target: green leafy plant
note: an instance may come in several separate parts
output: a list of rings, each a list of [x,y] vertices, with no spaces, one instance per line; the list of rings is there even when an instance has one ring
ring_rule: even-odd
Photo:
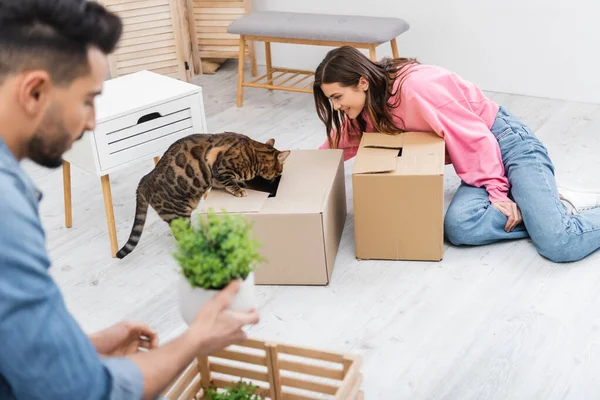
[[[205,395],[201,398],[208,400],[260,400],[265,399],[255,394],[258,387],[251,384],[240,381],[240,382],[233,386],[226,388],[223,392],[219,393],[215,387],[212,387],[206,390]]]
[[[192,287],[220,290],[233,280],[238,279],[244,280],[255,268],[258,262],[263,260],[258,251],[260,244],[251,237],[252,225],[245,217],[239,214],[230,214],[225,212],[218,214],[210,209],[207,215],[198,215],[197,226],[192,225],[191,220],[182,218],[172,221],[171,228],[178,247],[173,255],[180,266],[184,275]]]

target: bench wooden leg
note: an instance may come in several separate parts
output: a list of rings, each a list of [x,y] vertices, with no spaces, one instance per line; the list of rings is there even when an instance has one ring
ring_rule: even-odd
[[[377,61],[376,54],[376,45],[370,45],[369,48],[370,57],[371,61],[375,62]]]
[[[71,190],[71,182],[70,163],[66,161],[63,161],[62,169],[63,171],[63,178],[64,196],[65,218],[65,224],[66,228],[72,228],[72,213]]]
[[[272,65],[271,53],[271,49],[270,42],[265,42],[266,67],[267,71],[268,84],[271,85],[273,84]],[[268,89],[271,90],[273,89]]]
[[[112,200],[111,190],[109,176],[105,175],[101,177],[102,187],[104,199],[105,209],[107,220],[108,226],[108,230],[112,256],[115,257],[118,250],[118,246],[115,223]]]
[[[255,42],[253,41],[249,41],[248,44],[249,54],[251,69],[251,76],[256,77],[258,73],[257,72],[257,65],[255,53]]]
[[[391,43],[392,52],[393,58],[399,58],[397,43],[395,38],[393,39],[392,39],[390,43]]]
[[[238,79],[237,102],[237,107],[241,107],[243,104],[243,88],[242,84],[244,81],[244,73],[245,51],[245,40],[243,36],[240,36],[239,48],[238,65]]]

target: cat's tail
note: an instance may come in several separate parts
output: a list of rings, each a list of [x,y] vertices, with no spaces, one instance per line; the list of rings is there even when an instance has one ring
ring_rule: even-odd
[[[136,199],[137,197],[136,205],[135,220],[127,243],[118,251],[117,256],[120,260],[133,251],[140,239],[146,219],[149,204],[143,190],[143,183],[144,177],[137,190]]]

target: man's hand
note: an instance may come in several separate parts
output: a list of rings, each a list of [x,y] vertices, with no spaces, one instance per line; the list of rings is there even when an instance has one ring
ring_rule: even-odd
[[[217,294],[204,305],[198,313],[194,321],[183,335],[164,345],[151,351],[132,354],[128,357],[138,365],[144,378],[144,394],[143,399],[153,399],[171,383],[189,364],[195,357],[209,354],[246,339],[246,335],[242,329],[245,325],[258,323],[259,315],[256,310],[246,313],[233,312],[229,308],[233,298],[240,288],[240,281],[235,281]]]
[[[505,227],[505,232],[510,232],[518,225],[522,222],[522,216],[517,204],[511,201],[506,201],[504,202],[499,202],[493,203],[493,206],[508,218]]]
[[[151,349],[157,347],[158,343],[158,334],[143,323],[130,322],[124,321],[99,332],[89,335],[89,338],[99,354],[106,357],[119,357],[133,354],[139,351],[140,348]]]
[[[245,325],[256,324],[259,320],[259,315],[256,310],[246,313],[232,312],[229,308],[233,298],[240,288],[240,281],[234,281],[212,298],[198,313],[188,332],[197,343],[198,355],[207,355],[213,352],[221,349],[231,344],[245,340],[247,338],[246,334],[242,329]]]

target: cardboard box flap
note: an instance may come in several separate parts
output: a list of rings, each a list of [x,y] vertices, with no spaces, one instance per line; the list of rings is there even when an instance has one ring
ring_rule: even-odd
[[[209,193],[207,199],[202,200],[198,208],[200,214],[205,214],[211,209],[216,212],[221,212],[223,209],[230,213],[255,213],[260,211],[263,207],[270,193],[246,189],[247,197],[237,197],[223,190],[212,189]]]
[[[372,133],[364,133],[361,147],[368,148],[394,149],[398,150],[402,149],[404,142],[405,137],[402,133],[394,135],[390,134]]]
[[[357,156],[353,171],[354,174],[375,173],[393,172],[396,168],[396,159],[398,150],[393,149],[371,148],[365,148],[360,150]]]
[[[380,173],[391,172],[396,170],[397,157],[403,146],[403,142],[404,138],[400,135],[391,135],[376,133],[364,133],[362,137],[360,147],[357,156],[353,171],[354,174],[373,173]]]
[[[324,207],[335,178],[338,164],[343,157],[343,151],[338,149],[314,151],[308,150],[292,150],[284,165],[284,171],[280,181],[276,196],[268,199],[261,213],[281,214],[294,213],[321,213]]]
[[[431,132],[407,132],[402,134],[404,139],[402,156],[398,158],[396,174],[401,175],[410,176],[443,175],[445,162],[445,143],[443,139],[436,134]]]

